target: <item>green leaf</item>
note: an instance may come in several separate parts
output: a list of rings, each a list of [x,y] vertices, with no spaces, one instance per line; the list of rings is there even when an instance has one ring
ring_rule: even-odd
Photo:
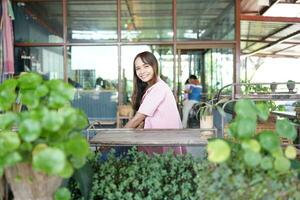
[[[11,109],[12,105],[12,104],[16,102],[17,95],[15,91],[16,90],[17,80],[11,79],[4,81],[0,86],[0,110],[6,111]]]
[[[229,158],[231,149],[227,142],[223,141],[225,140],[218,139],[214,139],[216,140],[209,141],[207,147],[208,156],[208,160],[212,162],[219,163],[226,161]]]
[[[283,152],[281,146],[279,146],[276,148],[271,150],[270,152],[271,154],[274,158],[281,157],[283,156]]]
[[[259,135],[259,140],[262,147],[266,150],[270,152],[277,149],[279,146],[280,148],[280,140],[278,136],[278,135],[271,131],[262,131]]]
[[[44,129],[49,131],[54,132],[58,131],[63,124],[64,122],[63,116],[59,112],[53,111],[49,111],[47,115],[44,115],[42,121],[42,125]]]
[[[295,159],[297,155],[297,151],[295,147],[291,145],[290,145],[286,147],[285,152],[285,156],[290,159]]]
[[[7,80],[6,80],[2,83],[0,87],[0,91],[5,90],[13,92],[15,91],[18,83],[18,80],[14,79],[9,79]]]
[[[242,144],[242,148],[245,150],[249,149],[250,150],[254,152],[259,153],[261,148],[261,147],[258,141],[254,139],[251,139],[247,140],[243,140],[241,144]]]
[[[252,137],[253,137],[256,132],[256,121],[255,121],[251,118],[239,118],[237,121],[237,133],[239,138],[244,139],[248,139]]]
[[[19,128],[19,133],[22,139],[27,142],[30,142],[35,140],[40,136],[41,132],[41,126],[39,121],[32,119],[26,119],[22,121],[21,122]]]
[[[85,138],[73,138],[73,139],[68,141],[66,145],[66,151],[70,154],[76,157],[83,157],[87,155],[88,155],[89,151],[89,145]]]
[[[61,188],[60,188],[55,192],[54,199],[57,200],[70,200],[71,198],[71,194],[69,190],[67,188],[63,187]]]
[[[291,164],[289,160],[287,158],[283,157],[278,157],[275,159],[274,166],[274,167],[277,171],[282,172],[287,172],[290,168]]]
[[[258,112],[258,116],[261,120],[266,121],[268,119],[270,111],[269,113],[269,110],[268,105],[266,103],[260,102],[261,103],[257,103],[256,106]]]
[[[69,130],[69,131],[73,129],[74,127],[78,127],[77,120],[77,114],[78,114],[77,110],[71,107],[63,107],[58,111],[60,115],[64,118],[64,122],[62,128],[65,130]]]
[[[43,78],[39,74],[35,73],[25,73],[21,75],[18,80],[19,82],[19,87],[23,90],[30,89],[34,89],[38,87],[43,82]]]
[[[86,158],[84,157],[72,157],[71,156],[70,161],[72,164],[74,168],[78,169],[82,167],[86,162]]]
[[[265,170],[272,169],[273,167],[273,159],[271,157],[267,156],[266,156],[262,158],[260,162],[260,164],[261,168]]]
[[[39,98],[35,96],[35,91],[31,90],[23,90],[21,94],[21,102],[29,108],[32,109],[32,108],[36,108],[39,104]]]
[[[41,98],[39,97],[43,97],[47,95],[49,91],[48,87],[45,85],[39,85],[36,89],[34,93],[35,96]]]
[[[12,153],[8,153],[5,157],[4,159],[5,167],[7,167],[12,166],[21,161],[22,161],[22,157],[19,152],[10,152]]]
[[[87,127],[88,123],[88,119],[85,113],[82,111],[78,109],[76,109],[76,117],[77,115],[76,124],[78,129],[83,129]]]
[[[48,148],[43,149],[37,153],[33,155],[33,167],[36,169],[51,175],[57,174],[61,173],[64,168],[66,164],[66,159],[65,155],[63,151],[57,148],[48,147]]]
[[[15,122],[17,122],[18,118],[17,114],[12,112],[6,112],[8,113],[1,114],[0,117],[0,128],[1,130],[6,129],[10,129]]]
[[[19,137],[17,133],[12,131],[1,131],[0,134],[0,156],[4,155],[9,152],[11,152],[19,148],[21,142]]]
[[[244,100],[237,101],[237,102],[234,109],[237,115],[241,117],[250,118],[252,118],[255,122],[257,118],[257,109],[253,101],[242,99]]]
[[[70,178],[74,172],[74,170],[70,162],[67,161],[65,166],[63,170],[59,173],[59,177],[60,176],[64,178]]]
[[[238,122],[235,121],[229,124],[228,134],[233,137],[237,137],[238,133]]]
[[[281,120],[277,120],[276,123],[276,131],[279,135],[288,139],[295,140],[297,136],[297,132],[295,126],[287,119],[283,119]]]
[[[65,99],[69,101],[73,100],[75,92],[75,91],[74,87],[68,84],[61,80],[50,80],[47,84],[51,91],[56,93],[60,95],[65,98]]]
[[[256,152],[251,151],[253,150],[247,149],[249,150],[245,150],[243,158],[244,158],[245,163],[249,166],[254,167],[258,165],[260,163],[261,159],[261,154]]]

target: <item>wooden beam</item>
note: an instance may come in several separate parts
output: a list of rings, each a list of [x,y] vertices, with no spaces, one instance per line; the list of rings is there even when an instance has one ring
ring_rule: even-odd
[[[297,31],[286,36],[281,38],[278,40],[265,46],[258,49],[250,53],[245,55],[245,56],[249,56],[253,55],[262,51],[273,47],[278,44],[279,44],[296,36],[300,34],[300,30]]]
[[[241,20],[248,21],[254,21],[271,22],[276,22],[293,23],[300,23],[300,18],[292,17],[277,17],[261,16],[257,16],[247,15],[241,14],[240,17]]]

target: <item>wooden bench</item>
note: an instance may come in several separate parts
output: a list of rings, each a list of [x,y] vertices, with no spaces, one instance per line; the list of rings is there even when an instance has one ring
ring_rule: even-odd
[[[90,144],[98,146],[132,146],[136,145],[141,146],[177,146],[186,145],[184,146],[206,145],[209,138],[216,137],[217,131],[216,129],[98,129],[92,131],[96,131],[96,135],[89,140]]]

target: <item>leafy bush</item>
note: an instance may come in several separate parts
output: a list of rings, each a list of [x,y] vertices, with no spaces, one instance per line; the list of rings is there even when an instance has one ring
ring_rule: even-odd
[[[56,175],[65,178],[72,176],[74,170],[83,166],[89,153],[89,145],[81,132],[87,125],[87,118],[83,112],[72,107],[70,102],[73,98],[75,92],[72,86],[60,80],[44,80],[39,74],[33,73],[26,73],[15,79],[11,79],[7,80],[0,85],[0,109],[1,113],[0,118],[0,176],[2,176],[4,169],[22,162],[28,163],[36,170],[49,175]]]
[[[196,175],[193,169],[194,160],[189,156],[175,156],[171,153],[149,157],[143,153],[139,153],[134,150],[129,152],[128,157],[118,158],[110,155],[108,161],[107,161],[96,166],[91,197],[94,199],[196,199],[195,196],[196,185],[193,179]]]
[[[297,177],[296,171],[292,170],[287,173],[281,173],[275,170],[262,170],[259,168],[250,168],[242,161],[243,157],[238,154],[238,149],[233,148],[232,156],[226,163],[214,164],[205,159],[195,159],[188,155],[182,156],[175,156],[170,153],[163,155],[157,155],[150,157],[134,149],[130,151],[128,155],[124,157],[118,158],[111,154],[106,162],[99,162],[99,155],[90,161],[95,172],[93,179],[92,189],[90,191],[90,199],[151,199],[155,200],[168,199],[182,199],[186,200],[193,199],[285,199],[297,199],[299,196],[300,183]],[[79,185],[72,181],[71,192],[72,190],[72,199],[83,199],[79,193]]]

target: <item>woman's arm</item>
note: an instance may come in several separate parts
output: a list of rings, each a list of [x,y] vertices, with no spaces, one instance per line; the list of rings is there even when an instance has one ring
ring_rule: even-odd
[[[144,120],[146,116],[147,115],[142,114],[138,112],[137,112],[134,117],[130,120],[129,121],[125,126],[124,128],[137,128]]]

